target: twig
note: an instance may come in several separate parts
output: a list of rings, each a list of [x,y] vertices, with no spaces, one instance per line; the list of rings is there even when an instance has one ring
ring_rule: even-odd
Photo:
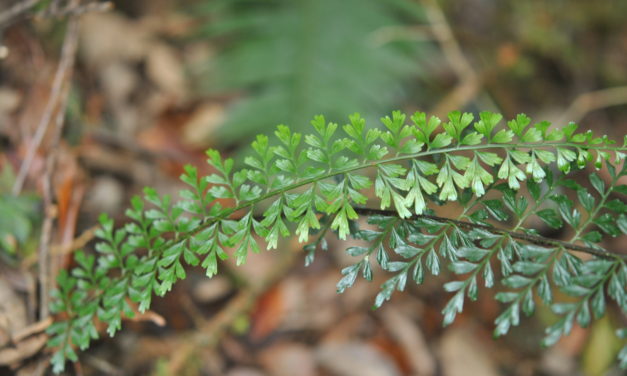
[[[189,295],[183,294],[180,298],[181,305],[184,310],[190,317],[196,328],[197,327],[204,327],[206,321],[202,314],[200,310],[193,301]]]
[[[47,318],[49,314],[48,306],[49,298],[49,248],[52,235],[52,231],[54,220],[57,216],[57,207],[53,204],[51,182],[51,170],[49,166],[53,160],[49,158],[43,180],[43,200],[45,211],[45,218],[43,223],[38,252],[38,266],[39,298],[39,319],[43,320]]]
[[[60,4],[62,0],[51,0],[51,2],[49,6],[44,12],[51,12],[58,11],[59,7],[60,9]]]
[[[80,6],[71,4],[62,8],[59,4],[59,1],[54,0],[49,7],[39,13],[38,17],[56,17],[60,18],[68,16],[73,16],[93,12],[99,12],[111,10],[113,7],[113,3],[109,1],[105,2],[94,1]],[[36,7],[43,0],[23,0],[18,2],[8,9],[0,13],[0,28],[3,28],[9,25],[21,16]]]
[[[96,225],[82,232],[79,236],[72,240],[69,244],[61,245],[56,244],[51,246],[49,254],[52,256],[64,256],[69,254],[73,252],[78,249],[82,248],[88,243],[95,237],[95,232],[100,226]],[[23,269],[27,269],[37,262],[37,255],[31,255],[23,260],[21,266]]]
[[[44,18],[53,17],[57,18],[68,16],[74,16],[81,15],[87,13],[108,11],[113,9],[114,5],[111,1],[104,2],[94,1],[83,5],[77,6],[70,5],[62,8],[58,7],[50,7],[43,12],[37,16]]]
[[[13,5],[11,8],[1,13],[0,14],[0,28],[4,27],[18,17],[27,12],[41,2],[41,0],[23,0]]]
[[[77,41],[77,19],[71,18],[69,23],[62,49],[60,62],[55,74],[49,98],[44,111],[28,149],[24,160],[21,165],[12,190],[13,195],[17,195],[20,193],[37,151],[41,144],[54,114],[55,109],[64,113],[64,109],[58,107],[64,93],[64,85],[74,64]]]
[[[51,357],[47,355],[40,355],[38,361],[38,362],[32,374],[32,376],[40,376],[44,375],[50,364],[50,359]]]
[[[140,312],[136,311],[134,317],[127,317],[126,320],[137,322],[150,322],[160,327],[165,326],[167,322],[165,318],[159,314],[150,310],[144,312]]]
[[[229,301],[228,305],[209,320],[201,327],[195,330],[195,334],[183,344],[171,358],[167,374],[178,374],[181,368],[199,347],[212,347],[216,345],[221,337],[235,319],[244,313],[249,312],[258,297],[278,280],[293,263],[295,259],[296,253],[290,249],[285,251],[279,262],[262,281],[245,286],[236,296]]]
[[[253,288],[247,287],[238,293],[235,297],[231,299],[226,307],[220,311],[209,321],[201,328],[197,329],[199,335],[193,337],[182,344],[172,356],[169,361],[167,374],[175,375],[180,373],[181,368],[186,364],[189,359],[199,347],[213,347],[229,325],[237,317],[242,313],[248,311],[253,304],[258,294]]]
[[[48,337],[44,332],[30,337],[11,346],[4,347],[0,349],[0,365],[5,366],[21,362],[31,357],[36,354],[45,346]]]
[[[48,156],[46,166],[50,171],[50,176],[54,176],[58,154],[58,149],[62,136],[62,132],[65,122],[65,117],[71,82],[69,77],[72,77],[76,51],[78,42],[78,16],[72,16],[69,20],[67,33],[69,43],[73,45],[70,59],[72,62],[68,68],[66,82],[59,99],[59,104],[56,115],[54,125],[51,131],[51,135],[52,141],[49,148],[50,152]],[[57,274],[62,257],[58,256],[52,258],[50,254],[49,265],[48,270],[53,276]],[[78,6],[81,0],[73,0],[69,6]]]
[[[562,114],[559,119],[558,124],[563,124],[564,122],[571,121],[578,122],[590,112],[600,109],[613,106],[627,104],[627,86],[621,86],[584,93],[575,98],[567,109]]]
[[[448,23],[443,13],[436,0],[423,0],[425,10],[431,25],[434,37],[438,41],[447,60],[453,70],[462,81],[478,81],[478,75],[467,60]]]
[[[410,27],[404,26],[386,26],[378,29],[369,34],[368,39],[374,46],[379,47],[383,46],[387,44],[401,40],[404,41],[415,41],[419,42],[424,41],[432,41],[433,37],[431,29],[422,25]]]
[[[544,246],[561,247],[571,250],[587,253],[597,257],[611,260],[619,258],[627,261],[627,254],[623,254],[582,246],[558,240],[546,238],[541,236],[522,233],[499,228],[493,226],[473,223],[432,215],[423,214],[419,215],[414,214],[410,219],[421,219],[419,218],[429,219],[443,223],[450,223],[467,230],[480,229],[485,230],[494,234],[507,235],[515,239],[522,240],[531,243]],[[360,215],[369,216],[378,215],[383,216],[398,217],[397,211],[366,208],[354,208],[356,213]]]
[[[40,333],[47,329],[53,322],[53,319],[50,317],[30,325],[28,327],[21,329],[13,334],[11,339],[13,343],[17,343],[28,337],[38,333]]]
[[[72,240],[69,244],[61,245],[56,245],[51,248],[51,255],[57,255],[64,256],[71,253],[76,250],[84,247],[88,243],[95,237],[96,230],[101,227],[99,225],[95,225],[81,233],[78,237]]]
[[[72,17],[69,21],[67,30],[63,45],[61,60],[56,74],[52,93],[46,111],[35,136],[37,144],[32,146],[26,159],[22,165],[14,189],[14,194],[18,194],[34,157],[35,152],[42,140],[50,121],[56,104],[58,104],[57,113],[53,130],[53,137],[52,152],[46,162],[43,184],[43,199],[46,213],[43,225],[38,254],[38,261],[40,296],[39,318],[43,321],[48,315],[49,288],[50,276],[50,247],[52,227],[57,214],[56,208],[53,202],[53,197],[51,183],[52,176],[56,159],[56,145],[59,141],[64,121],[65,107],[69,90],[69,79],[74,64],[78,35],[78,18]]]
[[[116,366],[110,362],[100,357],[93,356],[88,353],[86,353],[81,356],[85,358],[85,363],[90,365],[102,374],[114,376],[123,375],[125,374],[123,370],[118,366]]]
[[[433,35],[435,39],[438,43],[446,60],[459,80],[459,84],[444,98],[438,103],[432,111],[435,115],[445,116],[449,111],[462,108],[474,98],[476,98],[482,86],[482,79],[472,66],[464,54],[447,21],[445,16],[436,0],[422,0],[423,5],[430,23]],[[488,97],[486,97],[487,104],[494,109],[498,108],[494,102]]]

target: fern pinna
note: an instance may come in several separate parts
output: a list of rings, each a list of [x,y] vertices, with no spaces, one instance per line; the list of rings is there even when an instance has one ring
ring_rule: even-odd
[[[551,345],[570,331],[575,322],[584,327],[605,313],[607,299],[613,300],[623,314],[627,314],[627,256],[601,247],[603,240],[627,233],[626,203],[627,186],[618,183],[627,173],[624,161],[627,137],[621,147],[606,137],[595,137],[591,132],[577,133],[574,122],[560,129],[544,121],[531,126],[529,117],[521,114],[501,127],[502,115],[482,111],[477,120],[470,113],[452,112],[447,123],[418,111],[408,119],[400,111],[382,119],[384,130],[366,128],[364,120],[356,113],[343,128],[319,115],[312,120],[313,133],[303,136],[280,124],[272,141],[261,134],[252,144],[253,153],[244,160],[248,168],[235,170],[233,159],[223,159],[216,150],[208,150],[208,162],[217,172],[209,176],[198,176],[196,167],[186,166],[181,179],[190,188],[181,191],[177,202],[146,187],[143,198],[135,197],[126,213],[131,222],[116,230],[112,220],[102,215],[96,254],[76,253],[77,268],[60,274],[52,308],[59,320],[48,329],[55,352],[52,360],[56,373],[62,370],[67,359],[77,360],[75,348],[86,349],[98,335],[94,320],[106,322],[111,337],[120,329],[122,315],[133,316],[133,302],[141,313],[150,307],[153,294],[163,296],[177,280],[186,278],[185,264],[204,267],[209,278],[217,273],[219,261],[234,256],[239,264],[246,262],[248,252],[276,248],[280,239],[295,234],[305,245],[306,263],[311,263],[323,236],[334,231],[341,240],[349,236],[366,241],[369,246],[348,248],[346,252],[357,259],[354,265],[344,268],[336,289],[340,292],[353,285],[359,275],[371,281],[375,267],[391,274],[374,301],[376,308],[406,286],[408,279],[420,284],[427,273],[438,275],[445,267],[458,276],[443,286],[452,296],[442,311],[444,325],[449,325],[464,308],[465,299],[477,300],[479,283],[490,289],[498,282],[505,288],[495,296],[505,307],[495,323],[495,336],[502,336],[519,323],[521,312],[529,317],[538,303],[548,304],[561,319],[547,329],[543,345]],[[549,239],[528,226],[534,216],[553,229],[566,228],[567,241]],[[606,178],[592,172],[585,186],[569,178],[571,171],[589,166],[607,171]],[[441,218],[434,209],[454,200],[461,209],[455,218]],[[572,297],[567,303],[554,301],[555,288]],[[619,354],[621,366],[627,368],[627,345]],[[367,217],[368,228],[359,228],[359,215]],[[366,206],[373,192],[376,197],[376,208]],[[223,207],[218,199],[232,199],[233,206]],[[617,334],[627,338],[627,328]]]

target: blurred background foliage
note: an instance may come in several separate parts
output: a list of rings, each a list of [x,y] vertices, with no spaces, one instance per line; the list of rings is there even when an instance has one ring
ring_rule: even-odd
[[[473,0],[469,1],[443,1],[444,7],[460,43],[478,71],[484,75],[484,86],[505,113],[550,111],[567,106],[579,93],[627,84],[627,35],[625,22],[627,13],[627,2],[621,1],[558,0],[552,1],[531,0],[527,1],[493,1]],[[624,107],[614,109],[610,107],[609,112],[591,115],[601,117],[617,115],[616,117],[603,119],[610,123],[623,121]]]
[[[207,62],[207,68],[198,74],[200,89],[207,93],[219,93],[230,92],[240,94],[230,106],[227,119],[217,137],[228,144],[247,139],[273,125],[285,123],[301,131],[308,128],[309,120],[316,114],[324,114],[333,121],[343,121],[347,114],[358,111],[372,121],[409,99],[409,90],[413,85],[414,100],[420,99],[420,91],[416,90],[417,79],[423,72],[420,61],[428,55],[432,47],[425,43],[395,38],[395,34],[419,22],[424,22],[424,13],[418,3],[407,0],[390,0],[374,1],[352,0],[339,1],[333,0],[220,0],[205,2],[197,6],[199,13],[207,15],[207,20],[198,30],[199,38],[208,38],[219,45],[218,57]]]
[[[196,89],[203,95],[229,97],[227,115],[215,137],[222,143],[230,145],[252,139],[253,135],[280,123],[305,130],[312,115],[323,113],[333,121],[344,122],[348,113],[359,112],[372,122],[395,108],[424,109],[434,108],[461,81],[453,66],[458,63],[446,56],[446,42],[431,31],[423,2],[406,0],[362,1],[302,0],[294,1],[236,0],[193,2],[190,8],[202,21],[192,35],[210,42],[216,49],[216,54],[191,70]],[[626,84],[625,18],[627,3],[619,1],[500,1],[470,0],[439,2],[470,65],[475,70],[480,88],[475,98],[458,102],[464,107],[475,111],[488,108],[511,116],[524,111],[533,113],[554,111],[556,106],[563,108],[580,92]],[[620,122],[620,116],[606,119]],[[614,116],[611,108],[604,116]]]
[[[3,261],[11,265],[16,265],[18,260],[31,254],[36,248],[36,240],[35,236],[38,232],[38,227],[41,223],[41,208],[39,196],[31,193],[23,194],[17,197],[11,193],[11,189],[15,180],[15,177],[11,167],[7,166],[0,170],[0,256]]]

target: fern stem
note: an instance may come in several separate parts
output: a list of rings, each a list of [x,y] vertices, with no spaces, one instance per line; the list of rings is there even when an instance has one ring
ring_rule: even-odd
[[[263,201],[286,192],[320,181],[339,175],[345,174],[369,168],[373,168],[383,164],[406,161],[432,155],[452,153],[462,151],[470,151],[492,149],[506,149],[527,148],[531,149],[550,148],[554,149],[571,147],[598,150],[606,150],[627,152],[627,147],[615,147],[600,145],[583,145],[571,142],[544,142],[544,143],[500,144],[488,144],[465,146],[458,146],[424,151],[365,163],[343,169],[333,170],[301,180],[277,189],[267,192],[252,200],[243,202],[215,217],[209,218],[193,232],[188,233],[186,237],[190,237],[205,229],[212,224],[227,218],[234,213],[241,210],[249,208]]]
[[[516,239],[539,245],[547,246],[562,247],[569,250],[583,252],[602,258],[610,260],[617,260],[615,259],[627,260],[627,255],[610,252],[588,247],[582,246],[568,242],[552,239],[537,235],[526,234],[496,227],[487,225],[479,224],[431,215],[424,214],[418,215],[414,214],[410,219],[417,219],[422,218],[429,219],[444,223],[450,223],[463,228],[470,229],[482,229],[495,234],[506,235]],[[390,210],[386,210],[366,208],[354,208],[358,214],[366,216],[378,215],[385,216],[397,216],[397,212]]]
[[[224,219],[234,212],[247,208],[255,204],[277,195],[309,184],[336,176],[364,169],[376,167],[383,164],[405,161],[432,155],[452,153],[452,152],[481,150],[498,148],[503,149],[527,148],[531,149],[538,148],[556,148],[577,147],[581,149],[582,145],[574,143],[549,143],[538,144],[536,143],[522,144],[489,144],[466,146],[460,146],[431,150],[374,161],[343,169],[334,170],[299,181],[278,189],[268,192],[253,200],[244,202],[234,208],[224,216],[215,217],[215,220]],[[591,145],[585,145],[585,148],[599,150],[607,150],[627,152],[627,147],[614,147]]]
[[[324,239],[327,233],[330,228],[332,223],[335,218],[336,214],[335,213],[332,217],[328,217],[325,224],[320,230],[315,241],[312,243],[313,247],[308,253],[305,257],[305,266],[309,266],[313,262],[315,253],[317,249],[325,239]],[[322,222],[322,217],[321,220]]]
[[[603,207],[608,198],[612,191],[618,179],[619,175],[616,175],[612,180],[612,181],[606,192],[602,194],[598,204],[594,210],[590,212],[584,223],[577,230],[571,241],[573,242],[578,240],[581,234],[592,222],[598,213]]]

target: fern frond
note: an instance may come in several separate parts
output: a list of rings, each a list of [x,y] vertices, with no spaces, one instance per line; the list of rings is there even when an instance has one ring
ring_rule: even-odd
[[[577,133],[575,123],[558,129],[543,121],[532,126],[530,119],[523,114],[501,126],[502,115],[484,112],[476,119],[470,113],[452,112],[447,122],[418,112],[409,117],[398,111],[382,119],[385,130],[367,129],[363,118],[355,113],[342,128],[319,115],[312,120],[313,133],[304,136],[280,125],[273,141],[262,134],[254,141],[244,169],[234,170],[234,162],[213,150],[207,151],[208,162],[217,172],[201,178],[195,167],[187,166],[181,180],[188,185],[177,202],[147,187],[143,199],[135,196],[126,214],[132,222],[116,230],[110,218],[102,215],[97,257],[79,252],[76,256],[78,267],[60,276],[52,310],[64,316],[50,328],[51,346],[58,348],[53,360],[56,371],[62,370],[66,359],[75,360],[74,347],[86,348],[98,336],[93,320],[107,322],[110,336],[121,328],[121,317],[134,315],[129,302],[138,303],[141,313],[150,307],[153,294],[164,295],[177,280],[186,278],[185,265],[201,265],[209,277],[218,273],[219,260],[234,256],[238,264],[245,263],[248,252],[276,248],[280,239],[296,234],[307,250],[306,263],[313,262],[316,249],[330,230],[343,240],[349,236],[366,241],[371,245],[346,249],[358,261],[343,270],[337,288],[340,293],[354,284],[360,274],[371,281],[376,266],[393,275],[382,285],[374,303],[377,307],[405,288],[409,278],[420,285],[428,272],[437,276],[447,267],[457,277],[443,286],[452,296],[442,311],[444,325],[449,325],[464,308],[465,299],[477,300],[480,282],[490,289],[499,281],[506,289],[495,296],[506,307],[495,323],[495,336],[503,335],[520,322],[520,313],[530,316],[539,302],[550,306],[562,319],[547,329],[544,345],[550,345],[569,332],[576,321],[582,327],[606,313],[606,295],[626,314],[627,255],[603,249],[602,239],[627,234],[626,187],[618,182],[627,172],[624,161],[627,146],[587,132]],[[592,172],[585,187],[571,179],[573,170],[591,166],[608,169],[609,183]],[[568,241],[546,238],[528,226],[535,219],[571,235]],[[453,201],[462,211],[454,219],[437,216],[436,208]],[[553,292],[556,288],[574,298],[567,303],[556,303]],[[360,229],[357,218],[367,216],[370,229]],[[378,208],[366,207],[372,192],[377,197]],[[217,199],[232,199],[233,206],[222,207]]]

